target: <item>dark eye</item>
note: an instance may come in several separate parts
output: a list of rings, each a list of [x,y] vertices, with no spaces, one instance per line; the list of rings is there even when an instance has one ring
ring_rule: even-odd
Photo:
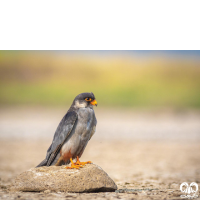
[[[86,101],[91,101],[92,99],[88,97],[89,98],[85,98]]]

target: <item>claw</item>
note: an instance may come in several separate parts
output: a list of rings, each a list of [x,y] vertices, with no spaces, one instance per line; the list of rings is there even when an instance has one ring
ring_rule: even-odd
[[[77,169],[81,168],[85,165],[87,164],[91,164],[93,162],[89,161],[85,162],[80,162],[78,155],[77,157],[77,161],[74,163],[72,159],[73,158],[70,158],[71,166],[72,167],[64,167],[67,169]]]
[[[67,169],[78,169],[83,166],[77,166],[73,164],[73,165],[70,166],[72,167],[64,167]]]
[[[85,162],[80,162],[78,155],[77,157],[77,161],[73,164],[79,165],[77,166],[81,165],[84,166],[86,164],[91,164],[93,162],[89,161]]]
[[[67,169],[78,169],[82,166],[77,166],[73,161],[71,157],[70,159],[71,165],[71,167],[64,167]]]

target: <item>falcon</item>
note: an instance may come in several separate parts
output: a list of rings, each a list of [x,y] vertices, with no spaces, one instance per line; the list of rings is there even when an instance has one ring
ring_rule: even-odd
[[[55,132],[53,140],[50,146],[47,151],[46,157],[37,167],[45,166],[49,166],[56,165],[54,166],[68,165],[71,161],[71,167],[66,167],[67,169],[71,169],[75,168],[78,169],[86,164],[92,163],[91,161],[85,162],[80,162],[79,158],[81,157],[89,141],[95,132],[97,122],[93,108],[93,106],[97,106],[97,102],[93,93],[82,93],[76,96],[71,106],[68,111],[62,119],[57,128]],[[72,161],[76,158],[76,162]]]

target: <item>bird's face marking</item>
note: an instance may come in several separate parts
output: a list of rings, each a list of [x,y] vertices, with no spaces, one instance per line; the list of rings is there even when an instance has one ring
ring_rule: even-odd
[[[92,105],[96,105],[97,107],[97,102],[94,98],[86,97],[85,100],[86,101],[90,104]]]
[[[86,108],[87,107],[87,103],[83,101],[77,100],[75,102],[75,106],[78,108]]]
[[[91,107],[95,105],[97,106],[97,100],[96,102],[95,97],[93,93],[82,93],[80,94],[76,97],[74,101],[75,103],[75,107],[80,108],[82,108]]]

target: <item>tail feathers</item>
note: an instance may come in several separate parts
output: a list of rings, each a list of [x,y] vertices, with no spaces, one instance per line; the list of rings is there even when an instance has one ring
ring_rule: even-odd
[[[38,167],[47,166],[47,160],[45,158],[40,164],[35,167],[37,168]]]

